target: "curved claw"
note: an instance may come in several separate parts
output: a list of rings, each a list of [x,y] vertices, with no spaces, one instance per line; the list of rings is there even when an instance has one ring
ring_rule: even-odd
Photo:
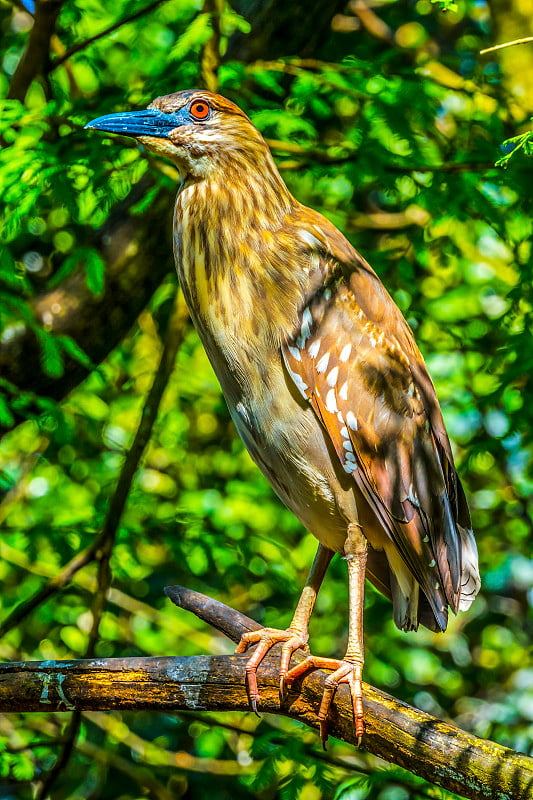
[[[258,716],[257,705],[260,701],[257,683],[257,671],[258,667],[271,648],[278,643],[283,642],[280,665],[280,700],[283,700],[285,693],[285,675],[287,674],[292,653],[301,648],[308,652],[307,641],[307,633],[303,633],[290,628],[283,630],[271,628],[265,628],[243,634],[236,648],[235,653],[244,653],[252,644],[257,644],[257,648],[246,664],[245,670],[247,687],[251,708]]]
[[[363,700],[362,685],[362,661],[341,660],[317,657],[311,655],[293,668],[285,675],[285,683],[290,683],[297,677],[313,669],[331,669],[335,671],[326,678],[324,690],[318,714],[318,718],[320,726],[320,735],[323,747],[325,750],[328,736],[327,727],[327,717],[338,686],[343,683],[349,686],[352,704],[356,735],[360,747],[364,730]]]

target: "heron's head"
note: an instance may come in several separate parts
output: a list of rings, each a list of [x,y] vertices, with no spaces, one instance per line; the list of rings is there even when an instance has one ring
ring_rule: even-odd
[[[155,99],[146,110],[111,114],[92,120],[86,127],[135,138],[150,150],[171,160],[177,165],[184,178],[189,177],[196,179],[208,178],[225,167],[232,167],[237,170],[251,159],[257,166],[257,160],[270,155],[264,139],[245,114],[234,103],[219,95],[204,90],[186,90]]]

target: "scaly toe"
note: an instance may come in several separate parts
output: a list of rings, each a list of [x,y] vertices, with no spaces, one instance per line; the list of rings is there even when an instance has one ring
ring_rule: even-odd
[[[284,679],[284,684],[289,684],[296,678],[313,669],[321,669],[334,670],[325,681],[324,690],[318,714],[322,744],[325,749],[328,736],[327,725],[329,712],[338,686],[343,683],[349,686],[352,704],[355,732],[360,747],[364,730],[362,682],[362,661],[341,660],[319,657],[310,655],[296,666],[289,670]]]
[[[285,630],[265,628],[243,634],[236,648],[235,653],[244,653],[250,645],[256,644],[257,646],[254,653],[248,661],[245,668],[246,676],[246,682],[251,709],[259,716],[257,709],[260,698],[257,686],[257,669],[269,651],[274,645],[283,642],[280,666],[280,702],[285,696],[285,676],[287,672],[292,654],[296,650],[300,648],[307,649],[307,634],[290,628]]]

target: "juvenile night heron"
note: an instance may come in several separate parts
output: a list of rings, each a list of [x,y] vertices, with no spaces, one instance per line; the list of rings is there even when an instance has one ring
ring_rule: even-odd
[[[362,678],[364,581],[366,577],[392,601],[395,624],[407,632],[422,624],[435,631],[445,631],[449,612],[468,609],[479,588],[477,553],[465,496],[459,480],[435,391],[409,326],[371,267],[327,219],[296,201],[285,186],[263,137],[236,104],[208,91],[181,91],[155,100],[147,110],[107,115],[92,121],[86,127],[133,137],[154,152],[167,157],[178,167],[181,179],[174,215],[174,250],[179,279],[193,320],[222,387],[234,423],[249,452],[284,503],[319,541],[318,551],[288,630],[266,628],[243,636],[236,652],[258,643],[245,669],[252,708],[259,702],[256,671],[265,654],[276,642],[283,642],[280,670],[280,691],[299,674],[316,667],[334,670],[327,679],[319,713],[322,740],[326,740],[328,711],[338,684],[350,685],[357,737],[363,734]],[[312,656],[308,649],[308,622],[328,564],[336,551],[347,560],[349,583],[349,634],[345,657],[341,660]],[[302,647],[308,658],[289,670],[291,654]]]

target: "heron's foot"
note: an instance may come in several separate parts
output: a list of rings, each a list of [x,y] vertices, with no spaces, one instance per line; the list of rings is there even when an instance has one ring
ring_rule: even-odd
[[[362,671],[363,665],[362,660],[351,660],[346,658],[342,660],[319,657],[310,655],[305,659],[295,666],[285,675],[285,684],[289,684],[296,678],[313,669],[335,670],[325,679],[325,686],[318,714],[321,741],[324,748],[328,737],[327,726],[327,716],[337,688],[342,683],[349,685],[352,703],[356,735],[360,746],[364,729],[362,681]]]
[[[257,644],[256,650],[246,665],[246,682],[251,706],[253,711],[257,714],[257,705],[260,700],[257,684],[257,669],[263,659],[274,645],[283,642],[280,665],[280,699],[283,699],[285,686],[285,677],[288,672],[291,656],[296,650],[301,649],[308,653],[309,649],[307,645],[308,633],[289,628],[285,630],[270,628],[265,628],[243,634],[236,648],[235,653],[244,653],[252,644]]]

